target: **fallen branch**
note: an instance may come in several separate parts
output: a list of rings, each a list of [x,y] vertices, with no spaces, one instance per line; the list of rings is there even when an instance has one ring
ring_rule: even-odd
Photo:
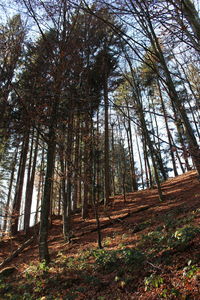
[[[148,261],[147,260],[147,264],[148,264],[152,267],[159,270],[163,270],[164,269],[160,267],[155,265],[152,263]]]
[[[32,243],[35,237],[35,235],[33,236],[22,244],[21,246],[8,257],[0,264],[0,268],[2,268],[9,262],[14,258],[18,256],[22,251]]]

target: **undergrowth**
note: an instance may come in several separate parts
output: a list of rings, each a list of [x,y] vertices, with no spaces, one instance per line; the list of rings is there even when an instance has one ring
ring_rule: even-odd
[[[25,271],[17,284],[6,279],[1,279],[0,284],[0,296],[5,295],[1,299],[22,300],[75,299],[79,299],[80,295],[86,293],[91,286],[95,289],[102,292],[111,285],[121,290],[132,292],[138,289],[138,285],[146,293],[156,289],[159,299],[186,299],[189,294],[187,287],[191,281],[199,280],[200,273],[200,269],[197,262],[192,258],[188,260],[188,256],[182,263],[183,267],[179,270],[173,265],[173,277],[175,273],[181,283],[174,283],[172,279],[167,278],[165,272],[169,272],[169,267],[168,258],[173,263],[173,256],[187,250],[196,236],[200,233],[200,228],[193,224],[194,219],[200,214],[198,210],[179,218],[177,211],[167,214],[157,227],[152,230],[153,220],[136,225],[134,231],[139,231],[146,230],[146,234],[141,235],[136,247],[128,247],[124,244],[115,249],[109,248],[112,243],[112,239],[108,237],[104,242],[104,249],[88,249],[77,253],[76,255],[69,257],[65,251],[58,253],[54,261],[47,266],[44,262],[30,265]],[[105,282],[102,278],[106,274],[110,274],[109,281]],[[93,299],[104,299],[103,295]],[[126,239],[128,235],[123,235],[122,241]]]

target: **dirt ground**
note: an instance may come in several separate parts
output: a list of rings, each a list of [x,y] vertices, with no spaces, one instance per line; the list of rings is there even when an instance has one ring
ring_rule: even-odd
[[[107,250],[117,250],[122,242],[131,248],[135,247],[142,234],[157,228],[171,211],[177,211],[179,216],[183,216],[200,208],[200,183],[197,178],[194,170],[174,178],[170,179],[162,184],[162,188],[164,196],[164,201],[160,203],[156,189],[140,191],[127,194],[125,202],[123,196],[116,196],[111,198],[111,202],[107,208],[100,206],[99,211],[102,237],[104,241],[109,241],[109,245],[105,246]],[[52,261],[54,260],[60,252],[65,254],[68,257],[74,257],[78,253],[97,248],[97,238],[96,223],[92,208],[87,219],[83,220],[79,214],[75,214],[72,219],[73,237],[71,243],[68,244],[64,242],[62,232],[62,221],[60,217],[53,218],[51,227],[49,231],[49,249]],[[90,296],[85,293],[80,294],[76,299],[160,299],[158,296],[158,289],[151,291],[145,291],[138,280],[138,285],[136,290],[132,291],[121,288],[116,292],[116,285],[111,284],[104,288],[104,292],[100,291],[99,297],[97,291]],[[29,265],[38,263],[38,241],[36,237],[32,244],[29,246],[4,267],[15,266],[17,270],[12,276],[12,280],[17,279],[27,269]],[[0,243],[0,264],[9,256],[28,238],[22,231],[16,237],[5,237]],[[178,270],[184,257],[184,262],[188,254],[189,258],[191,252],[195,255],[200,255],[200,238],[198,235],[193,243],[193,247],[188,253],[178,253],[176,263],[176,270]],[[169,299],[200,299],[200,296],[193,285],[195,283],[191,283],[191,293],[188,293],[188,298],[179,298],[176,295]],[[137,225],[146,222],[152,220],[151,227],[137,231]],[[175,281],[179,282],[178,275],[178,271],[173,274]],[[196,217],[194,221],[198,227],[200,218]],[[38,228],[33,228],[29,235],[31,236]],[[107,274],[103,274],[104,281],[108,280]],[[169,267],[167,272],[164,276],[170,276]],[[69,299],[61,296],[59,299]],[[114,290],[112,295],[109,293]]]

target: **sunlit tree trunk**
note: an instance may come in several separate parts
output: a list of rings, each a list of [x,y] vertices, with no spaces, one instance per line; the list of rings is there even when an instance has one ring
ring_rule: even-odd
[[[57,99],[55,99],[53,105],[50,123],[48,135],[48,141],[46,169],[46,173],[45,177],[43,197],[42,196],[41,207],[40,223],[39,240],[39,252],[40,260],[43,261],[43,260],[47,262],[47,264],[50,260],[49,252],[48,247],[48,241],[49,219],[51,203],[52,183],[53,180],[54,170],[54,169],[56,146],[56,134],[57,112]]]
[[[80,166],[80,117],[78,114],[76,122],[76,126],[75,131],[76,129],[75,147],[75,152],[74,157],[75,155],[74,162],[74,169],[75,167],[74,174],[74,179],[73,177],[74,183],[73,201],[73,210],[76,211],[78,204],[78,195],[80,176],[79,172]]]
[[[16,234],[18,230],[19,218],[20,208],[22,200],[23,185],[24,181],[25,172],[27,155],[28,151],[29,141],[29,131],[28,127],[26,131],[24,134],[22,148],[19,166],[18,171],[18,176],[17,181],[15,194],[13,204],[12,213],[14,217],[14,219],[11,225],[11,232],[14,236]]]
[[[105,196],[105,204],[109,203],[110,191],[110,171],[109,152],[109,111],[108,92],[108,79],[105,71],[105,76],[103,85],[104,97],[104,141],[104,168],[105,176],[104,180]]]
[[[191,125],[187,115],[184,107],[180,100],[176,90],[169,70],[166,64],[166,62],[157,37],[154,31],[153,27],[149,18],[148,19],[148,23],[151,35],[152,36],[151,41],[153,47],[158,56],[164,72],[166,77],[166,84],[168,88],[169,97],[170,97],[180,115],[186,130],[186,133],[189,146],[189,150],[194,164],[197,170],[198,176],[200,179],[200,150]]]
[[[140,166],[141,174],[142,186],[143,190],[145,188],[144,181],[144,171],[143,167],[142,158],[141,151],[139,145],[138,137],[137,133],[135,133],[136,141],[137,149],[139,158]],[[147,177],[147,183],[148,181],[148,175]],[[148,186],[148,183],[147,184]]]
[[[129,142],[130,152],[131,167],[132,177],[133,191],[137,191],[138,190],[138,186],[136,178],[135,165],[134,153],[133,149],[133,145],[132,130],[131,126],[130,111],[128,104],[129,103],[125,100],[126,101],[126,105],[128,116],[128,121],[127,119],[128,124],[127,133],[127,138]]]
[[[39,132],[37,132],[37,134],[35,144],[34,154],[33,159],[31,172],[29,177],[27,180],[29,179],[28,183],[27,181],[27,186],[25,202],[24,217],[24,229],[26,233],[29,229],[30,223],[31,207],[32,203],[33,192],[35,176],[36,167],[38,150]],[[32,152],[33,151],[30,151],[30,156]]]
[[[36,209],[35,216],[35,224],[37,224],[38,220],[39,212],[39,208],[41,201],[41,195],[43,194],[44,184],[44,155],[45,153],[44,144],[43,142],[43,146],[42,150],[40,166],[39,171],[39,175],[37,197]]]
[[[178,176],[178,173],[176,165],[175,157],[173,149],[174,148],[172,142],[170,130],[169,128],[167,114],[164,102],[162,95],[159,80],[158,82],[159,95],[160,97],[161,105],[164,117],[165,125],[167,133],[168,140],[169,144],[169,149],[172,163],[174,175],[175,177]]]
[[[10,220],[10,216],[11,217],[9,213],[10,209],[11,200],[11,196],[14,180],[15,173],[16,169],[17,160],[19,145],[16,148],[14,156],[12,163],[11,176],[10,176],[8,192],[6,206],[4,219],[3,228],[3,232],[6,232],[6,230],[8,226],[8,216]]]

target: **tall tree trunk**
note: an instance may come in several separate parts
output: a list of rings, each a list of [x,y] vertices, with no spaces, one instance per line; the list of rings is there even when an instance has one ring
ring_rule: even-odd
[[[146,141],[144,136],[143,139],[143,146],[144,158],[145,166],[146,180],[147,188],[153,188],[153,182],[151,170],[148,156],[147,146]]]
[[[105,172],[104,176],[104,180],[105,198],[105,204],[107,204],[109,203],[110,191],[110,172],[109,153],[109,111],[108,92],[108,80],[106,72],[105,71],[103,87],[104,99],[104,110],[105,108],[104,115],[104,159],[104,172]]]
[[[132,132],[131,123],[130,112],[127,100],[125,98],[126,104],[126,106],[128,114],[128,133],[127,133],[129,141],[130,141],[130,152],[131,162],[132,178],[133,186],[133,190],[136,191],[138,190],[138,186],[136,178],[135,165],[134,153],[133,149],[133,145]]]
[[[159,198],[160,201],[164,200],[163,199],[162,188],[161,190],[160,180],[156,163],[156,157],[154,148],[151,140],[149,134],[146,124],[141,104],[140,104],[138,100],[138,107],[140,118],[141,127],[143,132],[143,136],[144,136],[149,149],[153,166],[155,178],[158,190]]]
[[[56,122],[57,106],[54,102],[54,106],[51,117],[51,123],[49,127],[48,138],[47,161],[46,172],[43,197],[41,203],[40,229],[39,234],[39,252],[40,260],[43,261],[43,260],[47,262],[47,264],[50,260],[49,252],[48,247],[48,240],[49,218],[51,202],[51,199],[52,183],[54,171],[54,160],[56,148],[56,133],[55,135]]]
[[[35,176],[36,167],[38,150],[39,132],[37,132],[37,135],[35,143],[34,155],[33,160],[31,174],[28,182],[26,196],[25,202],[24,219],[24,228],[25,232],[27,232],[29,228],[30,224],[31,209],[33,192]]]
[[[111,124],[111,137],[112,153],[112,157],[111,161],[112,165],[111,171],[112,169],[112,191],[114,196],[116,194],[115,181],[115,153],[114,138],[114,124],[115,123]]]
[[[97,146],[98,148],[98,144],[95,143],[96,139],[93,128],[93,123],[91,119],[91,135],[92,133],[91,151],[92,157],[91,157],[93,168],[92,166],[93,171],[92,178],[92,202],[95,216],[97,228],[98,239],[98,248],[100,249],[104,248],[102,246],[102,236],[101,232],[99,215],[98,208],[99,204],[98,200],[97,196],[98,198],[97,192],[98,194],[98,187],[96,183],[96,178],[97,174],[98,174],[96,169],[98,168],[98,155],[96,155],[95,150]],[[98,136],[98,132],[97,130],[97,134]],[[98,142],[98,137],[97,140]]]
[[[66,193],[65,191],[63,202],[64,202],[63,211],[63,232],[65,241],[70,242],[71,218],[71,212],[72,208],[71,203],[72,183],[72,156],[73,128],[73,115],[70,114],[68,121],[68,125],[67,142],[67,171],[67,176]]]
[[[191,27],[195,35],[198,42],[198,46],[199,46],[198,50],[200,51],[200,20],[199,15],[194,5],[191,0],[178,0],[179,3],[180,1],[181,9],[184,15]]]
[[[6,206],[4,219],[3,228],[3,232],[7,232],[6,231],[8,224],[8,219],[9,213],[11,198],[12,189],[13,187],[14,177],[16,169],[17,158],[18,154],[19,145],[18,145],[15,151],[14,157],[12,163],[12,169],[10,179],[8,192]]]
[[[145,188],[144,183],[144,173],[142,159],[141,153],[138,140],[138,136],[136,132],[136,129],[135,131],[136,141],[138,156],[139,156],[140,168],[141,172],[142,186],[143,190]],[[147,180],[148,182],[148,178],[147,176]],[[148,184],[147,186],[149,187]]]
[[[43,175],[44,171],[44,146],[43,144],[41,159],[39,175],[38,189],[37,196],[36,210],[35,217],[35,224],[37,224],[38,220],[39,211],[39,207],[41,200],[41,194],[43,193],[44,183],[44,173]]]
[[[68,228],[67,211],[67,206],[66,189],[66,167],[64,151],[64,147],[61,146],[60,153],[60,157],[61,175],[61,180],[62,198],[62,209],[63,227],[63,232],[64,240],[67,240],[68,232]]]
[[[171,100],[174,104],[176,108],[180,115],[186,130],[187,140],[188,138],[189,149],[193,162],[196,168],[198,174],[198,178],[200,178],[200,149],[194,134],[193,129],[191,125],[187,115],[184,107],[180,99],[176,90],[169,70],[166,63],[160,44],[158,39],[153,28],[150,18],[148,17],[147,19],[150,32],[149,33],[150,38],[153,48],[159,59],[163,69],[166,79],[165,83],[168,88],[168,93]]]
[[[97,193],[97,203],[99,203],[100,199],[100,176],[101,178],[100,173],[100,168],[101,170],[100,161],[101,152],[99,147],[100,141],[99,123],[99,109],[97,112],[97,138],[96,136],[97,143],[96,147],[97,151],[96,164],[96,177]],[[115,182],[113,182],[113,192],[115,195]],[[113,181],[114,179],[114,173],[113,175]],[[114,142],[113,138],[112,141]]]
[[[129,57],[126,57],[130,67],[131,71],[132,79],[132,81],[128,82],[132,85],[133,89],[133,102],[136,106],[137,108],[137,112],[136,110],[139,119],[140,125],[145,142],[147,145],[149,149],[153,166],[157,188],[158,188],[159,200],[161,201],[163,200],[163,196],[161,187],[160,180],[158,172],[158,168],[156,164],[156,155],[154,147],[150,137],[146,122],[144,113],[141,100],[141,92],[137,83],[135,79],[135,73],[132,67],[132,65],[131,61]]]
[[[80,161],[79,163],[80,157],[80,115],[77,116],[76,126],[76,130],[75,147],[74,170],[74,184],[73,201],[73,210],[76,211],[78,202],[78,194],[80,173],[79,175],[78,173],[80,165]]]
[[[16,234],[18,230],[19,218],[20,209],[22,198],[23,187],[25,172],[26,166],[26,162],[28,150],[29,142],[29,129],[27,129],[27,130],[24,134],[22,148],[21,154],[19,167],[18,172],[18,177],[16,186],[16,190],[13,205],[13,209],[14,221],[12,222],[11,229],[11,234],[14,235]]]
[[[151,96],[151,101],[155,123],[156,125],[156,129],[157,143],[155,139],[155,153],[158,165],[162,175],[163,179],[166,181],[168,177],[168,173],[165,168],[163,162],[162,156],[161,153],[161,149],[159,135],[158,124],[156,116],[155,107],[155,105],[153,101],[153,99]],[[155,132],[153,124],[153,118],[152,120],[152,130],[154,134],[154,138],[155,136]],[[152,116],[151,117],[152,119]]]
[[[161,104],[162,109],[164,117],[165,123],[168,139],[170,149],[168,150],[170,150],[170,154],[172,162],[173,170],[175,178],[177,175],[178,177],[178,172],[177,170],[175,158],[174,154],[172,141],[171,136],[170,130],[168,125],[168,121],[167,114],[164,102],[162,95],[159,81],[157,81],[157,82],[159,93]]]
[[[84,131],[85,129],[84,136],[84,177],[84,187],[82,203],[82,217],[83,219],[87,218],[88,214],[89,195],[89,191],[90,181],[89,177],[90,169],[89,171],[90,165],[89,159],[90,143],[90,139],[89,120],[90,117],[89,114],[87,114],[85,120],[85,126]]]
[[[175,121],[176,119],[175,124],[177,129],[178,137],[182,150],[183,158],[185,162],[185,168],[187,171],[191,170],[191,169],[188,158],[188,154],[187,147],[185,143],[184,137],[185,133],[183,125],[181,120],[178,116],[175,108],[172,102],[173,112],[174,110]]]
[[[161,47],[160,42],[156,34],[152,23],[152,19],[150,14],[148,10],[148,4],[144,1],[137,0],[134,2],[131,1],[131,5],[133,10],[138,17],[140,11],[139,21],[142,28],[146,34],[150,42],[154,52],[158,59],[160,64],[159,64],[162,69],[162,74],[164,74],[164,78],[160,77],[167,88],[168,94],[171,100],[174,104],[176,109],[181,117],[186,130],[186,133],[189,146],[189,150],[194,164],[196,168],[198,174],[198,178],[200,178],[200,149],[194,134],[193,130],[182,102],[176,90],[170,71],[168,67]],[[185,5],[191,1],[185,0]],[[160,75],[159,71],[157,66],[157,73]],[[144,6],[146,10],[144,14]]]

